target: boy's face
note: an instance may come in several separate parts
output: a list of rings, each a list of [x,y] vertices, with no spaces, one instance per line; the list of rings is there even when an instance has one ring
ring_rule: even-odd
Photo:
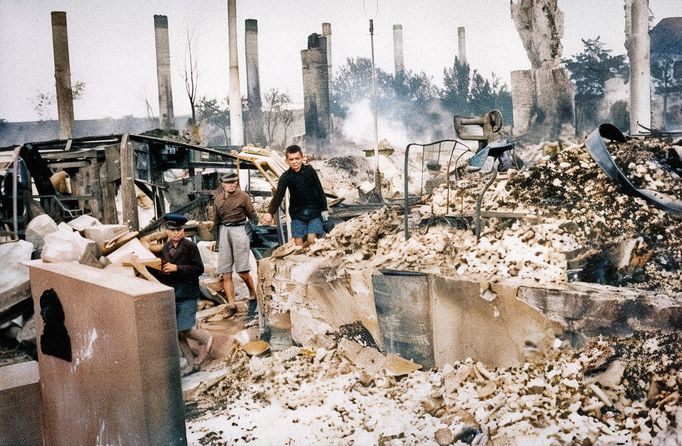
[[[298,172],[301,168],[303,160],[303,157],[301,152],[296,152],[294,153],[287,153],[286,159],[288,164],[291,168],[293,171]]]
[[[167,228],[167,232],[170,239],[175,243],[177,243],[185,237],[185,233],[184,228]]]
[[[237,189],[238,183],[239,182],[236,181],[232,182],[223,182],[222,185],[223,189],[230,194],[235,192]]]

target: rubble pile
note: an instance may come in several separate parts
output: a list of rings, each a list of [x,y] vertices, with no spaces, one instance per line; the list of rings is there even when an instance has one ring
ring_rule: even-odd
[[[367,260],[375,267],[404,269],[441,274],[453,273],[479,280],[496,281],[505,278],[521,279],[543,284],[566,282],[568,269],[577,268],[579,280],[622,286],[630,286],[676,294],[682,290],[682,252],[679,241],[682,237],[682,219],[670,215],[641,199],[627,195],[593,161],[583,145],[574,145],[544,158],[527,170],[502,172],[483,196],[481,209],[500,216],[482,218],[481,238],[477,241],[473,230],[476,201],[489,173],[452,173],[449,184],[441,182],[419,206],[413,208],[409,217],[411,239],[404,241],[402,217],[397,210],[386,209],[340,224],[323,240],[318,241],[310,250],[311,255],[336,257],[341,264]],[[682,167],[668,141],[648,138],[611,147],[617,161],[636,186],[660,191],[678,199],[682,198]]]
[[[364,361],[348,353],[350,341],[314,348],[293,347],[266,357],[249,358],[241,351],[217,384],[207,386],[190,404],[188,432],[190,442],[207,445],[243,443],[264,444],[480,444],[503,445],[605,444],[682,445],[682,413],[679,390],[682,381],[681,362],[682,340],[678,334],[638,333],[629,339],[596,340],[577,352],[562,347],[559,341],[542,364],[527,364],[518,368],[488,370],[480,363],[468,360],[428,371],[396,373],[387,365],[371,366],[389,358],[373,350],[379,359]],[[271,429],[272,419],[278,419],[279,430]]]
[[[444,223],[412,227],[410,240],[404,241],[403,219],[396,209],[384,208],[373,213],[365,215],[339,225],[326,237],[311,247],[311,255],[337,257],[340,266],[366,260],[377,268],[405,269],[430,273],[449,275],[453,273],[481,281],[495,281],[501,278],[514,278],[535,283],[563,283],[567,282],[565,253],[580,247],[562,227],[562,222],[543,223],[517,220],[511,223],[497,219],[486,219],[484,235],[477,241],[474,232],[468,228],[458,228]]]
[[[640,198],[626,195],[620,187],[604,173],[590,157],[583,145],[576,145],[559,152],[555,158],[546,158],[529,170],[520,172],[509,179],[506,188],[510,195],[501,201],[502,206],[513,207],[521,203],[526,206],[534,206],[537,213],[571,221],[574,237],[585,248],[592,248],[602,252],[613,248],[623,242],[641,237],[640,250],[649,253],[650,260],[637,268],[618,272],[606,283],[677,292],[682,291],[682,251],[680,243],[682,236],[682,219],[669,214]],[[677,199],[682,199],[682,168],[669,140],[645,139],[629,141],[623,144],[610,144],[609,149],[618,165],[635,186],[659,191]]]

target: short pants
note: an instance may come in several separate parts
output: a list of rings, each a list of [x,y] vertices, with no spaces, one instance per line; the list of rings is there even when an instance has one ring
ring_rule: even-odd
[[[248,272],[250,269],[250,242],[244,225],[239,226],[221,226],[219,234],[219,250],[218,263],[216,271],[219,274],[235,272]]]
[[[177,331],[181,332],[189,330],[195,326],[196,320],[197,303],[198,299],[190,299],[176,300],[175,305],[176,311]]]
[[[310,220],[306,222],[292,218],[291,222],[292,238],[305,238],[309,234],[315,234],[320,237],[324,236],[324,232],[322,224],[321,218],[317,217]]]

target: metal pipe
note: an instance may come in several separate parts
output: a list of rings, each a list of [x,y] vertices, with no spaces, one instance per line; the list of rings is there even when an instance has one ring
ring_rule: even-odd
[[[494,171],[491,177],[485,185],[478,197],[476,202],[475,223],[475,230],[477,241],[477,243],[480,239],[480,226],[481,214],[480,210],[483,196],[489,187],[495,179],[497,175],[497,169],[499,162],[498,158],[494,158],[492,170]]]
[[[373,122],[373,126],[374,136],[373,141],[375,145],[374,149],[375,163],[375,174],[374,178],[375,184],[375,192],[381,200],[382,198],[381,183],[381,179],[379,167],[378,131],[377,101],[376,88],[376,75],[374,49],[374,30],[373,19],[369,19],[369,29],[371,41],[371,56],[372,78],[372,100]]]
[[[12,181],[13,185],[13,223],[14,235],[15,239],[19,240],[18,229],[18,211],[17,207],[18,201],[18,195],[17,188],[18,184],[19,166],[19,152],[21,145],[14,149],[13,168],[13,177]]]

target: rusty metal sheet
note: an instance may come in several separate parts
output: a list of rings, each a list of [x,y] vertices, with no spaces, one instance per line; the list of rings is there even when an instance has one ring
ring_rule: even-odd
[[[372,281],[378,322],[383,338],[384,350],[388,353],[396,353],[402,357],[418,363],[427,368],[435,366],[433,347],[430,297],[427,273],[383,269],[373,276]]]
[[[585,141],[585,145],[590,155],[595,161],[607,174],[611,178],[619,184],[628,195],[638,196],[648,201],[658,207],[676,216],[682,216],[682,202],[662,193],[648,189],[637,189],[619,168],[611,156],[603,140],[603,138],[622,143],[626,141],[625,137],[618,128],[610,124],[605,123],[601,125],[590,134]]]

